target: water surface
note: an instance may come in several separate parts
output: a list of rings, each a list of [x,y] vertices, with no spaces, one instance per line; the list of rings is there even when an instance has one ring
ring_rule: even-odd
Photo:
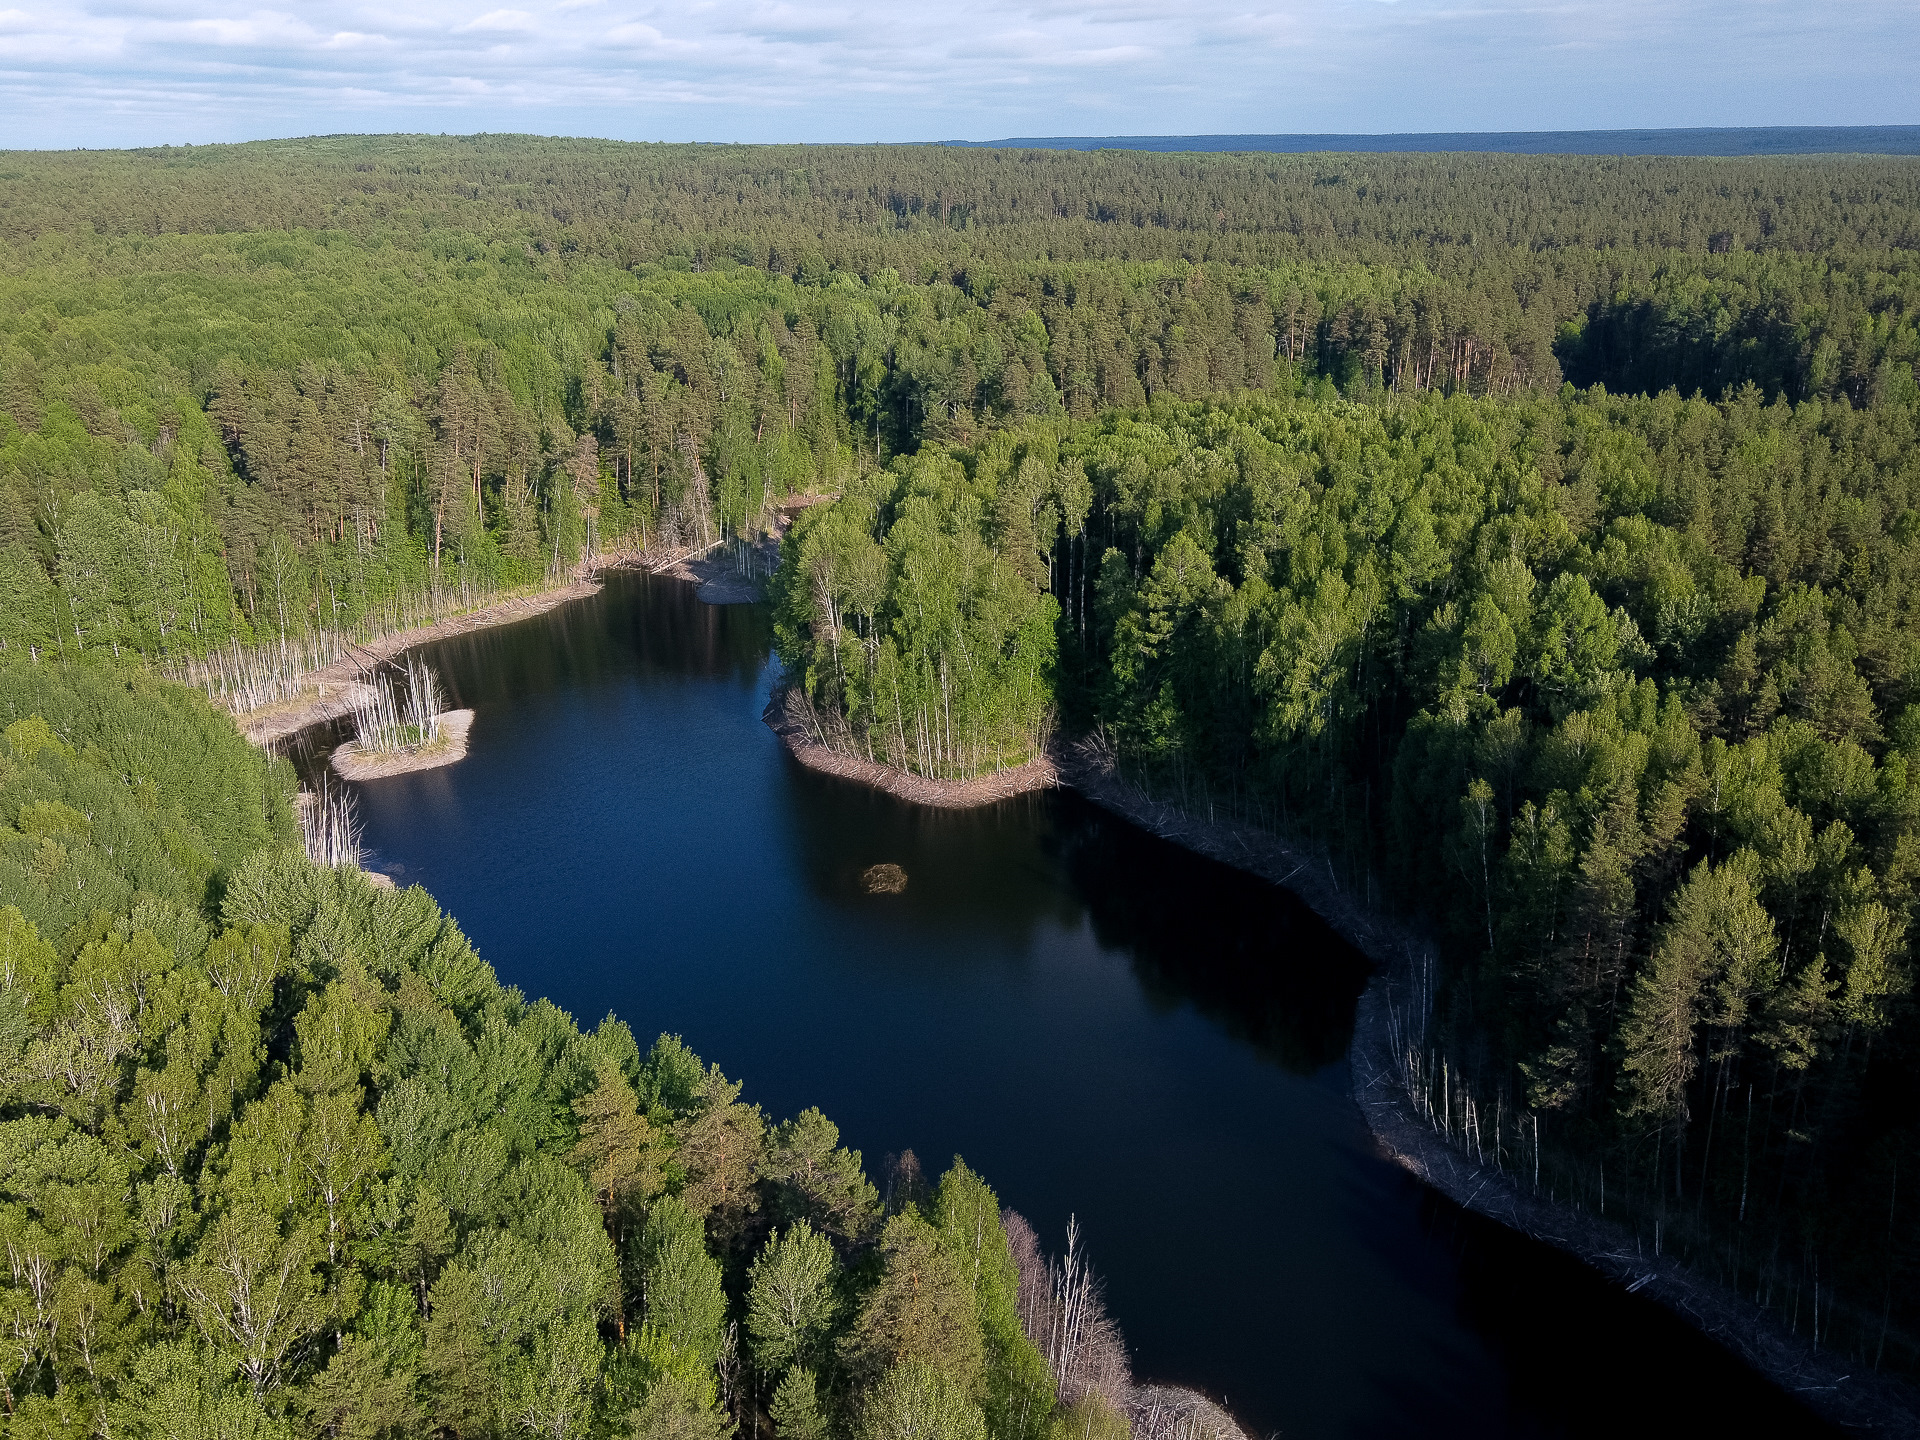
[[[771,681],[768,620],[760,607],[702,607],[686,584],[615,574],[601,596],[516,625],[444,641],[427,652],[457,704],[477,710],[470,756],[454,767],[357,786],[375,866],[433,891],[507,983],[554,1000],[587,1026],[614,1012],[642,1038],[670,1030],[729,1073],[776,1119],[818,1104],[880,1177],[882,1156],[912,1148],[931,1174],[960,1153],[1056,1248],[1077,1213],[1142,1377],[1193,1385],[1227,1402],[1256,1436],[1613,1436],[1632,1426],[1807,1428],[1790,1401],[1654,1305],[1622,1293],[1579,1264],[1456,1209],[1377,1156],[1349,1095],[1345,1052],[1365,963],[1291,896],[1146,835],[1065,792],[957,814],[916,808],[796,765],[759,719]],[[859,873],[884,861],[908,871],[904,895],[866,895]]]

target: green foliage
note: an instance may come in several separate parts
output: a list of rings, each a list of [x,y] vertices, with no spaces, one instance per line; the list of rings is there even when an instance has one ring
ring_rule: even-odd
[[[718,1386],[711,1362],[694,1350],[676,1346],[670,1336],[648,1324],[643,1324],[630,1333],[609,1358],[607,1374],[608,1397],[605,1409],[609,1415],[630,1413],[663,1385],[671,1386],[667,1403],[678,1410],[690,1401],[698,1411],[715,1406]]]
[[[639,1242],[639,1252],[642,1263],[648,1266],[672,1244],[679,1242],[699,1243],[705,1233],[701,1217],[690,1210],[677,1196],[669,1195],[654,1204],[648,1211]]]
[[[827,1440],[829,1430],[820,1408],[817,1379],[813,1371],[803,1366],[793,1365],[786,1370],[775,1389],[769,1408],[778,1440]]]
[[[710,1386],[704,1388],[675,1374],[665,1374],[649,1388],[644,1399],[613,1432],[637,1440],[723,1440],[733,1431],[730,1419],[711,1401]]]
[[[638,1082],[641,1095],[650,1107],[656,1107],[675,1117],[694,1108],[707,1080],[705,1067],[678,1035],[662,1034],[655,1042],[646,1056]]]
[[[660,1194],[665,1182],[666,1140],[639,1111],[637,1097],[622,1068],[620,1057],[607,1053],[596,1063],[593,1089],[571,1102],[580,1135],[569,1158],[582,1173],[601,1207],[614,1247],[630,1279],[649,1252],[634,1243],[646,1204]],[[602,1027],[609,1036],[626,1035],[624,1025],[615,1031]],[[678,1202],[670,1200],[655,1208],[658,1213],[668,1204],[678,1209]],[[697,1234],[699,1225],[689,1217],[691,1229]],[[628,1283],[624,1288],[633,1291],[641,1287]]]
[[[1730,1037],[1750,1027],[1756,999],[1771,994],[1780,983],[1775,929],[1756,892],[1760,863],[1753,851],[1743,850],[1717,868],[1704,860],[1674,896],[1671,918],[1656,942],[1650,964],[1637,976],[1621,1032],[1625,1073],[1632,1092],[1631,1112],[1684,1120],[1688,1089],[1699,1059],[1695,1033],[1703,1024]]]
[[[999,575],[1036,553],[1059,641],[1037,694],[1113,745],[1128,776],[1164,794],[1326,843],[1340,894],[1393,895],[1443,941],[1428,1046],[1469,1068],[1509,1152],[1537,1159],[1543,1114],[1568,1183],[1595,1192],[1604,1165],[1611,1213],[1659,1221],[1671,1236],[1670,1203],[1689,1196],[1689,1243],[1732,1267],[1812,1264],[1751,1258],[1756,1225],[1785,1253],[1810,1256],[1869,1224],[1855,1176],[1909,1108],[1915,1036],[1908,949],[1920,864],[1916,717],[1920,396],[1898,386],[1864,400],[1771,402],[1749,385],[1717,402],[1565,390],[1554,398],[1417,395],[1364,404],[1328,396],[1156,404],[1075,425],[1031,424],[970,448],[929,446],[797,524],[775,591],[779,644],[830,741],[931,774],[920,721],[887,737],[886,643],[941,610],[925,594],[963,594],[971,535]],[[1869,1301],[1879,1283],[1871,1247],[1823,1262]],[[1001,518],[1010,484],[1037,525],[1016,540]],[[977,700],[955,690],[956,735],[980,733]],[[919,494],[935,494],[945,539],[912,519]],[[964,754],[950,773],[993,766]]]
[[[417,1306],[407,1290],[386,1282],[375,1282],[367,1296],[351,1337],[344,1337],[325,1370],[315,1376],[304,1399],[308,1421],[321,1432],[366,1440],[417,1433],[425,1416],[419,1399],[421,1344]]]
[[[1048,1440],[1126,1440],[1130,1433],[1129,1421],[1098,1391],[1090,1391],[1070,1406],[1063,1406],[1053,1414],[1046,1430]]]
[[[773,1212],[782,1219],[811,1223],[844,1244],[864,1239],[877,1222],[879,1210],[878,1193],[863,1173],[860,1153],[839,1147],[839,1129],[815,1107],[771,1130],[759,1169],[763,1186],[773,1191]]]
[[[0,733],[0,790],[19,843],[56,844],[95,867],[89,908],[50,940],[26,907],[46,904],[28,880],[0,890],[0,1237],[18,1261],[0,1290],[14,1343],[2,1368],[17,1423],[66,1434],[106,1425],[136,1436],[355,1436],[627,1433],[722,1440],[741,1360],[727,1318],[737,1310],[758,1364],[804,1376],[811,1409],[789,1385],[779,1411],[805,1440],[825,1435],[813,1368],[833,1366],[849,1333],[844,1277],[829,1236],[858,1247],[875,1225],[875,1192],[830,1121],[813,1109],[769,1131],[738,1086],[667,1036],[645,1056],[617,1020],[588,1035],[552,1006],[505,990],[423,891],[376,891],[359,872],[316,868],[286,844],[285,768],[263,760],[191,693],[135,676],[44,663],[0,673],[0,699],[31,706]],[[976,1374],[981,1346],[970,1300],[927,1226],[896,1231],[867,1334],[941,1353]],[[791,1218],[748,1262],[763,1208]],[[936,1275],[932,1308],[914,1303],[914,1274]],[[154,832],[191,825],[195,844],[154,842]]]
[[[906,1361],[937,1373],[961,1395],[971,1395],[982,1374],[984,1351],[978,1310],[970,1280],[936,1229],[910,1210],[892,1217],[881,1235],[881,1271],[840,1344],[840,1361],[857,1383],[871,1386]]]
[[[987,1427],[979,1407],[969,1398],[966,1385],[948,1371],[915,1357],[900,1360],[882,1377],[862,1407],[856,1431],[859,1440],[986,1440]]]
[[[1055,1400],[1055,1380],[1043,1356],[1022,1326],[1018,1305],[1019,1273],[1002,1221],[999,1200],[992,1189],[956,1156],[953,1166],[942,1176],[928,1208],[942,1247],[954,1260],[973,1295],[985,1355],[982,1402],[990,1432],[1001,1440],[1042,1436]]]
[[[1092,486],[1084,528],[1059,519],[1051,533],[1060,641],[1057,705],[1114,743],[1126,772],[1152,789],[1327,843],[1340,892],[1396,896],[1443,940],[1429,1046],[1472,1060],[1480,1102],[1508,1127],[1501,1149],[1531,1155],[1545,1114],[1562,1164],[1594,1191],[1604,1162],[1611,1213],[1660,1219],[1683,1196],[1696,1246],[1756,1224],[1802,1256],[1824,1248],[1866,1202],[1850,1179],[1905,1107],[1914,1034],[1908,955],[1920,821],[1913,802],[1916,555],[1920,398],[1764,404],[1751,387],[1718,402],[1567,392],[1553,398],[1420,397],[1378,404],[1257,398],[1116,413],[1082,426],[997,438],[1009,453],[1034,445]],[[802,567],[817,537],[874,534],[893,500],[858,487],[801,531],[782,601],[783,644],[822,700],[833,655]],[[1824,1262],[1872,1295],[1876,1270],[1863,1252]],[[965,451],[915,461],[916,468],[993,473]]]
[[[762,1159],[766,1123],[758,1107],[739,1102],[740,1083],[728,1081],[715,1065],[703,1073],[691,1105],[670,1128],[676,1149],[673,1167],[679,1183],[677,1198],[693,1216],[705,1219],[707,1231],[725,1247],[742,1238],[750,1216],[760,1207],[760,1195],[753,1184]]]
[[[531,139],[335,138],[228,148],[11,157],[0,192],[0,1068],[0,1223],[12,1257],[5,1380],[17,1428],[183,1436],[619,1430],[714,1440],[730,1307],[758,1358],[788,1368],[774,1399],[782,1436],[818,1440],[819,1388],[866,1434],[1106,1434],[1113,1416],[1053,1409],[1051,1381],[1015,1321],[1010,1261],[991,1190],[956,1163],[927,1211],[880,1219],[860,1158],[816,1110],[775,1125],[674,1036],[650,1049],[507,991],[429,896],[310,866],[296,847],[288,768],[251,750],[203,700],[122,663],[398,620],[414,601],[544,582],[596,550],[754,535],[788,496],[839,492],[799,515],[772,587],[779,648],[829,744],[934,777],[969,776],[1035,756],[1061,723],[1099,731],[1148,787],[1325,841],[1342,891],[1396,894],[1443,942],[1429,1045],[1463,1060],[1509,1130],[1520,1115],[1575,1180],[1604,1158],[1616,1213],[1746,1227],[1735,1256],[1820,1256],[1827,1290],[1912,1326],[1884,1208],[1911,1153],[1915,1030],[1907,939],[1920,869],[1920,678],[1914,166],[1905,160],[1591,161],[1568,157],[1024,155],[1000,151],[651,147]]]
[[[423,1368],[434,1416],[458,1434],[485,1434],[491,1429],[494,1415],[495,1376],[490,1341],[490,1320],[485,1293],[476,1273],[462,1265],[447,1268],[432,1286],[424,1331]]]
[[[643,1277],[647,1325],[678,1351],[698,1356],[705,1368],[718,1358],[722,1342],[722,1328],[727,1306],[719,1265],[708,1253],[703,1235],[682,1231],[671,1236],[651,1253]]]
[[[242,742],[227,721],[201,698],[132,670],[44,666],[0,667],[0,893],[46,936],[64,937],[91,912],[130,913],[138,904],[147,929],[202,945],[205,937],[186,936],[233,866],[264,845],[291,842],[296,834],[287,794],[290,771]]]
[[[1592,161],[1573,157],[1028,155],[955,149],[656,149],[564,140],[332,139],[175,152],[14,156],[0,188],[0,315],[0,657],[137,652],[175,657],[322,628],[392,624],[414,598],[532,584],[610,546],[753,534],[783,496],[832,490],[929,441],[978,448],[1006,426],[1239,392],[1544,394],[1562,382],[1716,395],[1750,382],[1770,396],[1866,404],[1910,394],[1916,360],[1913,166],[1902,159]],[[1005,506],[994,520],[1019,575],[1034,567],[1019,538],[1046,518]]]
[[[1022,763],[1040,752],[1051,729],[1058,604],[1046,590],[1051,572],[1040,558],[1063,523],[1077,524],[1085,481],[1046,456],[1051,448],[1043,437],[1014,447],[998,443],[960,457],[931,450],[854,484],[834,506],[804,514],[785,547],[773,591],[780,654],[835,725],[832,743],[923,775],[950,779]]]
[[[773,1235],[749,1268],[746,1325],[756,1366],[765,1374],[777,1375],[794,1366],[813,1367],[825,1358],[832,1330],[841,1308],[837,1286],[838,1266],[829,1242],[802,1218],[784,1232]]]
[[[282,1440],[293,1433],[287,1423],[269,1412],[245,1386],[235,1383],[234,1370],[214,1355],[201,1352],[189,1344],[167,1343],[142,1351],[129,1377],[127,1401],[117,1407],[119,1422],[128,1434],[153,1440]]]

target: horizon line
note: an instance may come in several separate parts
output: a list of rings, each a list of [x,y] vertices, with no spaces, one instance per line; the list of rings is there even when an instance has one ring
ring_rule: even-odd
[[[1601,129],[1345,132],[1232,132],[1087,136],[1020,136],[999,138],[886,141],[699,140],[635,139],[584,134],[552,134],[530,131],[340,131],[260,137],[246,140],[107,146],[4,147],[0,154],[123,153],[169,149],[209,149],[319,141],[396,139],[433,140],[519,139],[593,142],[618,145],[709,146],[716,148],[955,148],[1089,151],[1110,150],[1155,153],[1488,153],[1697,158],[1736,158],[1801,155],[1920,155],[1920,123],[1910,124],[1616,127]]]

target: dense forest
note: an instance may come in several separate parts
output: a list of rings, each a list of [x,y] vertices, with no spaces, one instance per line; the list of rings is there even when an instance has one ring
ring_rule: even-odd
[[[904,1154],[877,1188],[818,1109],[775,1124],[672,1035],[643,1050],[618,1018],[585,1032],[553,1006],[506,989],[424,890],[377,890],[360,870],[315,867],[298,849],[288,764],[257,753],[203,697],[128,667],[44,664],[0,673],[0,680],[0,1196],[7,1433],[163,1437],[602,1435],[717,1440],[738,1430],[788,1439],[1110,1439],[1127,1434],[1127,1359],[1079,1252],[1050,1263],[1031,1229],[958,1159],[930,1186]]]
[[[1765,396],[1872,404],[1919,357],[1914,262],[1920,170],[1903,158],[1742,161],[1429,156],[1174,156],[880,148],[780,149],[393,136],[138,152],[6,155],[0,174],[0,611],[0,646],[186,654],[241,640],[363,625],[419,597],[531,584],[597,550],[751,533],[780,496],[837,488],[930,440],[968,444],[1024,420],[1281,386],[1327,395],[1512,394],[1602,383],[1616,393],[1758,385]]]
[[[1438,1113],[1469,1115],[1472,1148],[1588,1205],[1643,1225],[1647,1236],[1812,1319],[1811,1277],[1821,1275],[1820,1335],[1876,1364],[1914,1364],[1919,1230],[1901,1215],[1900,1174],[1920,1161],[1909,933],[1920,845],[1920,629],[1920,398],[1904,375],[1879,403],[1764,401],[1752,385],[1720,402],[1575,393],[1529,399],[1453,396],[1374,404],[1262,397],[1158,407],[1002,434],[975,450],[929,448],[799,522],[775,589],[783,650],[846,744],[931,775],[1022,755],[1056,722],[1099,737],[1151,791],[1328,843],[1345,888],[1433,925],[1444,957],[1410,1076]],[[1008,623],[1037,606],[1056,621],[1050,634]]]
[[[794,495],[837,495],[799,514],[772,587],[779,648],[834,744],[932,776],[1018,764],[1062,732],[1093,737],[1150,789],[1324,843],[1341,886],[1420,922],[1440,946],[1413,1081],[1478,1155],[1625,1222],[1882,1369],[1920,1364],[1920,1246],[1902,1180],[1920,1168],[1909,935],[1920,856],[1920,622],[1919,161],[1063,153],[897,148],[732,148],[397,136],[0,160],[0,686],[10,687],[0,903],[9,904],[11,1201],[14,1403],[52,1428],[112,1411],[131,1366],[193,1414],[346,1433],[643,1425],[697,1438],[764,1410],[782,1437],[867,1425],[885,1393],[1008,1438],[1085,1397],[1031,1349],[1030,1242],[965,1170],[882,1202],[818,1116],[772,1126],[672,1042],[643,1053],[617,1021],[594,1032],[502,990],[423,894],[383,895],[291,856],[285,775],[237,757],[202,775],[178,754],[225,755],[221,720],[124,665],[364,628],[567,574],[595,555],[755,536]],[[994,1257],[890,1369],[868,1312],[954,1266],[964,1211]],[[754,1330],[755,1286],[777,1253],[831,1297],[784,1351]],[[235,1329],[230,1291],[272,1272],[280,1351]],[[339,1199],[319,1145],[345,1145],[359,1200]]]

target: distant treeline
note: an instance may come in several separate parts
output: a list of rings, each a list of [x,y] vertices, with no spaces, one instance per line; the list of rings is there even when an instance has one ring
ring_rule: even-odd
[[[420,592],[533,583],[594,547],[711,538],[764,524],[769,499],[842,483],[930,439],[965,443],[1032,418],[1278,387],[1333,395],[1534,393],[1599,383],[1616,392],[1720,393],[1751,381],[1766,395],[1872,404],[1920,354],[1914,321],[1920,163],[1899,158],[1739,161],[1482,156],[1176,156],[902,148],[667,147],[524,139],[334,138],[208,149],[9,155],[0,160],[0,557],[6,649],[196,651],[224,640],[351,624]]]
[[[1620,157],[1626,156],[1701,157],[1808,155],[1920,155],[1920,125],[1846,126],[1718,127],[1558,131],[1269,134],[1015,138],[1002,140],[941,142],[960,147],[1067,150],[1110,150],[1185,153],[1238,152],[1376,154],[1439,153]]]
[[[1911,157],[1816,156],[1757,159],[1399,154],[1190,154],[1030,152],[926,147],[664,145],[522,137],[345,136],[198,148],[5,154],[0,233],[17,242],[52,235],[136,236],[301,230],[416,236],[452,232],[589,251],[623,266],[669,258],[754,264],[789,272],[810,253],[837,269],[915,268],[960,259],[1275,262],[1313,260],[1391,265],[1430,264],[1447,252],[1592,250],[1819,254],[1837,262],[1910,246],[1919,164]]]

